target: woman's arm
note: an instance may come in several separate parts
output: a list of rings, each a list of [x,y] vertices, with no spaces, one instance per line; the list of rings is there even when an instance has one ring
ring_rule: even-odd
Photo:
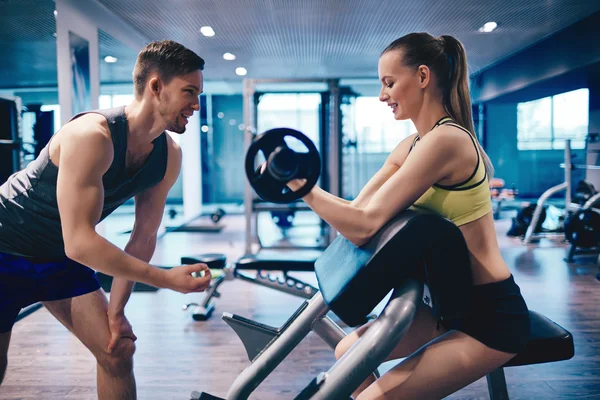
[[[352,202],[353,205],[357,207],[365,207],[369,202],[374,194],[402,165],[406,159],[410,149],[410,147],[414,141],[416,134],[412,134],[401,141],[387,158],[384,164],[362,189],[358,195]]]
[[[355,245],[359,246],[367,242],[390,219],[407,208],[435,183],[448,176],[459,165],[457,161],[462,141],[456,139],[455,135],[445,129],[437,129],[434,135],[426,135],[412,151],[411,156],[406,158],[402,166],[380,185],[366,205],[357,206],[354,202],[346,204],[338,201],[336,197],[317,187],[304,197],[304,201],[324,220]],[[295,191],[299,186],[300,182],[290,182],[289,186]]]

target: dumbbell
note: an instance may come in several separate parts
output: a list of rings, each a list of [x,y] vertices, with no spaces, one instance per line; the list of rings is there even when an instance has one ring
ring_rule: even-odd
[[[321,167],[320,155],[313,142],[299,131],[288,128],[274,128],[256,136],[250,146],[246,155],[245,164],[245,169],[249,182],[260,198],[273,203],[290,203],[308,194],[319,178]],[[286,136],[298,139],[306,148],[308,152],[298,152],[290,148],[285,141]],[[305,183],[298,191],[293,191],[288,188],[286,183],[296,179],[306,179]],[[266,169],[262,173],[260,167],[256,169],[256,158],[259,152],[262,152],[266,161]]]

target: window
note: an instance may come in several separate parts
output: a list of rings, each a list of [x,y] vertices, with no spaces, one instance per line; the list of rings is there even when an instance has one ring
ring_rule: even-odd
[[[584,149],[588,130],[589,118],[589,89],[579,89],[557,95],[523,103],[517,105],[517,137],[519,150],[551,150],[564,149],[566,139],[570,139],[572,149]]]
[[[100,95],[99,98],[99,109],[104,109],[111,108],[112,106],[112,95]]]
[[[571,146],[574,148],[585,148],[585,140],[588,132],[589,118],[589,89],[582,89],[557,95],[553,97],[553,123],[552,121],[554,139],[553,144],[553,149],[564,149],[565,139],[571,139]]]
[[[56,133],[61,127],[60,105],[56,104],[51,104],[53,105],[42,105],[41,107],[41,111],[51,111],[55,114],[53,114],[54,124],[54,133]]]
[[[376,97],[358,97],[356,100],[355,113],[355,130],[357,137],[357,141],[360,145],[359,152],[366,153],[389,153],[406,137],[416,132],[416,128],[411,120],[396,121],[390,108]]]
[[[321,95],[317,93],[268,93],[262,95],[258,104],[258,110],[257,131],[261,133],[273,128],[285,127],[295,129],[301,132],[309,138],[315,145],[319,149],[320,148],[319,123],[321,100]],[[295,141],[286,139],[286,143],[293,148]],[[301,145],[296,149],[300,151],[305,147]]]

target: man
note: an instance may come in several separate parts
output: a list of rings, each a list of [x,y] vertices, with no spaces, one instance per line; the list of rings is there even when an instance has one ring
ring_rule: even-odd
[[[79,114],[56,133],[37,159],[0,186],[0,384],[7,367],[7,354],[12,326],[21,308],[39,301],[85,345],[97,359],[98,399],[136,399],[136,388],[132,363],[136,338],[123,311],[135,281],[184,293],[204,291],[210,283],[210,273],[205,264],[177,267],[167,271],[148,264],[154,253],[158,229],[163,215],[167,194],[180,174],[182,151],[164,130],[183,134],[188,118],[199,109],[198,95],[202,92],[204,60],[189,49],[172,41],[151,42],[139,53],[134,72],[135,100],[128,106]],[[96,233],[95,226],[123,203],[135,196],[135,225],[124,252]],[[92,270],[97,270],[114,277],[109,303]]]

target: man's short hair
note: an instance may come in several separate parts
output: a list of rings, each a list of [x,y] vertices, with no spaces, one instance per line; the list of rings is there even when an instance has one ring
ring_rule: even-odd
[[[149,75],[153,72],[157,72],[160,78],[167,84],[175,77],[185,75],[197,70],[203,70],[205,61],[193,51],[178,43],[170,40],[163,40],[149,43],[139,52],[133,73],[133,77],[135,93],[138,97],[142,95]]]

